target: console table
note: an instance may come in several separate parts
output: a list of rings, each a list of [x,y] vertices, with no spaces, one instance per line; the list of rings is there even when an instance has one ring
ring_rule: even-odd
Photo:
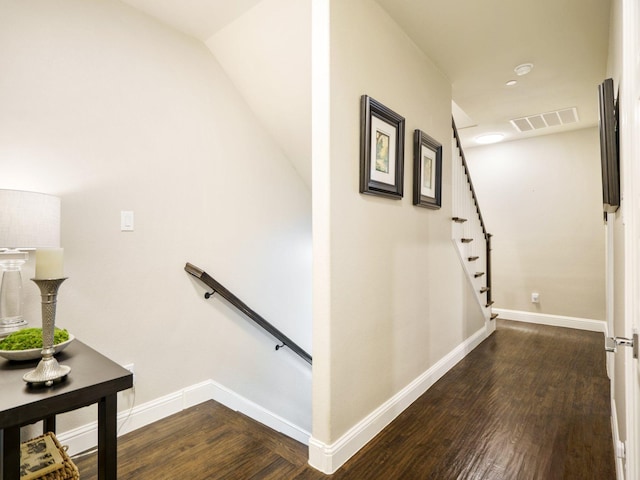
[[[76,339],[62,352],[55,356],[60,363],[71,367],[71,372],[65,380],[50,387],[30,387],[22,379],[24,374],[36,367],[38,360],[26,362],[13,362],[0,358],[0,426],[2,453],[0,479],[5,480],[19,479],[20,455],[20,427],[34,423],[40,420],[44,421],[43,431],[55,431],[55,415],[98,403],[98,479],[103,480],[117,480],[117,392],[130,388],[133,384],[133,375],[127,370]]]

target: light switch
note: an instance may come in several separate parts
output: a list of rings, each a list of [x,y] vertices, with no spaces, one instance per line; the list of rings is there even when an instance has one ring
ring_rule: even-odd
[[[134,231],[134,211],[121,211],[121,231]]]

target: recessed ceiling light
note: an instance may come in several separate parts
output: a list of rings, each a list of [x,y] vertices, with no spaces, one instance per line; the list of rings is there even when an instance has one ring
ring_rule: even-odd
[[[516,66],[514,70],[518,76],[522,76],[527,74],[531,72],[533,65],[532,63],[527,63]]]
[[[504,139],[504,134],[498,133],[489,133],[491,134],[487,134],[481,135],[475,138],[476,142],[480,144],[490,144],[498,142]]]
[[[506,82],[506,86],[510,86],[509,87],[513,86],[517,84],[517,81],[515,80],[510,80]]]

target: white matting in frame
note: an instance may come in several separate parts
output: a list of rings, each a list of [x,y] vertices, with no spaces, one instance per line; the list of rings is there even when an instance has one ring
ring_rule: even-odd
[[[390,185],[395,185],[396,161],[396,152],[394,147],[397,140],[397,129],[393,126],[375,116],[372,116],[371,154],[370,179]]]
[[[361,98],[360,164],[360,193],[398,199],[403,198],[404,162],[404,137],[405,119],[384,105],[364,94]]]

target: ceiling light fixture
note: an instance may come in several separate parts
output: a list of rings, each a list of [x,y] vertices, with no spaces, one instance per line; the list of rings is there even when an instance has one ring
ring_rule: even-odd
[[[508,87],[514,86],[518,83],[517,82],[516,80],[510,80],[506,82],[506,86],[510,86]]]
[[[496,143],[504,139],[504,134],[498,133],[489,133],[491,134],[487,134],[481,135],[475,138],[476,142],[483,145],[488,144]]]
[[[533,64],[531,63],[524,63],[526,64],[521,64],[515,67],[514,69],[515,73],[519,76],[522,76],[527,74],[530,73],[533,68]]]

